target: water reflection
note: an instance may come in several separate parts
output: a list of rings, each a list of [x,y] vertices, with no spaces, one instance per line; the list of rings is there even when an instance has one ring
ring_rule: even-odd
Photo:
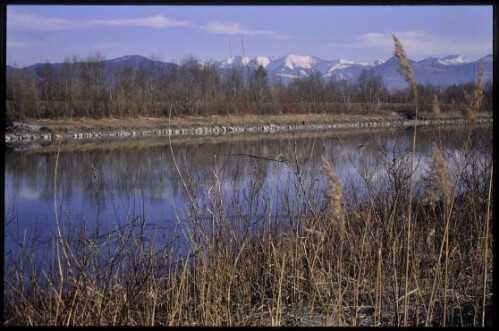
[[[343,184],[347,203],[352,205],[361,200],[362,193],[391,182],[396,191],[397,179],[389,177],[391,173],[398,173],[401,181],[408,175],[403,161],[409,161],[412,143],[412,132],[396,130],[343,133],[253,137],[222,140],[208,139],[170,145],[166,139],[124,142],[88,148],[79,146],[62,148],[59,154],[55,148],[16,152],[7,152],[5,160],[6,250],[15,250],[14,237],[25,234],[29,237],[37,229],[37,235],[48,238],[54,234],[54,196],[58,214],[74,225],[85,223],[91,228],[98,224],[102,232],[111,231],[128,220],[137,218],[146,219],[151,227],[174,228],[195,203],[208,219],[216,213],[227,213],[227,219],[236,214],[247,219],[252,227],[275,217],[293,219],[290,210],[301,212],[320,207],[325,187],[320,161],[323,155],[331,161]],[[440,145],[452,170],[456,170],[466,159],[469,166],[464,170],[470,173],[483,171],[491,163],[492,149],[491,126],[463,129],[435,128],[418,130],[415,163],[415,175],[416,179],[428,172],[433,143]],[[214,210],[216,199],[222,200],[228,210]],[[56,161],[59,169],[54,179]]]

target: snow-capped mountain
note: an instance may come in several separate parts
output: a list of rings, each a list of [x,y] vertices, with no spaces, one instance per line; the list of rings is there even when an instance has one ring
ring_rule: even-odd
[[[469,61],[461,56],[459,55],[451,55],[437,60],[440,64],[444,65],[461,64],[468,63]]]
[[[319,73],[325,81],[332,79],[337,80],[345,80],[350,83],[355,82],[363,69],[371,69],[382,76],[386,87],[390,89],[396,89],[408,87],[405,78],[398,72],[399,65],[398,61],[394,56],[386,60],[380,59],[376,60],[369,64],[363,63],[357,63],[345,59],[327,60],[313,56],[286,55],[282,57],[275,58],[262,56],[251,58],[236,57],[213,63],[216,67],[222,71],[229,69],[239,69],[246,68],[254,71],[261,64],[266,70],[270,82],[279,81],[285,84],[290,83],[294,79],[307,77],[312,73]],[[431,57],[418,61],[410,61],[418,83],[448,86],[454,84],[461,84],[476,80],[481,60],[485,65],[485,81],[492,79],[492,54],[476,61],[470,61],[459,55],[450,55],[441,58]]]
[[[268,65],[276,60],[274,57],[260,56],[253,58],[238,56],[234,57],[228,58],[222,61],[215,61],[214,64],[218,69],[238,69],[248,67],[246,68],[256,69],[259,65],[267,69]]]
[[[408,87],[404,78],[399,72],[399,62],[394,56],[386,60],[378,59],[369,64],[363,63],[357,63],[345,59],[327,60],[314,56],[290,55],[278,57],[258,56],[253,58],[237,56],[218,61],[196,61],[203,66],[214,66],[222,75],[230,70],[241,70],[244,76],[249,74],[260,66],[266,69],[268,79],[271,84],[278,81],[286,85],[295,79],[307,77],[313,73],[321,75],[326,82],[331,79],[338,80],[345,80],[349,83],[354,83],[363,69],[371,69],[382,77],[386,87],[393,90]],[[492,80],[492,66],[493,58],[491,54],[475,61],[470,61],[459,55],[451,55],[439,58],[431,57],[418,61],[410,61],[418,84],[430,84],[438,86],[446,86],[471,82],[476,80],[481,62],[485,67],[484,81]],[[139,70],[147,70],[153,61],[140,55],[129,55],[118,58],[103,61],[105,70],[112,78],[112,73],[125,66],[130,66]],[[25,68],[39,77],[39,71],[44,64],[36,64]],[[177,64],[166,62],[156,62],[161,68],[168,69],[177,66]],[[61,68],[62,63],[53,63],[54,69]],[[21,70],[7,66],[7,70]]]
[[[271,57],[259,56],[254,58],[232,57],[216,63],[217,68],[221,70],[236,69],[246,68],[255,70],[260,65],[266,69],[270,82],[278,80],[286,85],[294,79],[307,77],[312,73],[319,73],[325,80],[334,79],[354,79],[366,64],[358,64],[348,60],[343,59],[335,60],[327,60],[314,56],[303,56],[292,54],[280,57]],[[349,69],[348,71],[338,72],[338,75],[334,72],[342,69]]]
[[[449,86],[455,84],[462,84],[476,81],[481,63],[482,61],[485,69],[484,81],[491,80],[493,75],[492,68],[492,55],[490,54],[476,61],[470,61],[459,55],[452,55],[441,58],[431,57],[418,61],[409,61],[412,67],[418,84],[430,84],[438,86]],[[382,76],[386,87],[390,89],[396,89],[408,86],[403,77],[398,71],[398,61],[394,56],[383,63],[372,66],[373,70]]]
[[[324,63],[324,60],[313,56],[308,56],[288,55],[279,58],[274,61],[267,66],[267,71],[272,80],[273,79],[281,78],[281,80],[286,80],[287,78],[294,79],[292,78],[307,77],[311,73],[318,64]]]

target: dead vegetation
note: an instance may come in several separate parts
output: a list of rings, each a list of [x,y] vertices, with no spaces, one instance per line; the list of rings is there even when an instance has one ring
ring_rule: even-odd
[[[436,142],[432,155],[432,166],[417,180],[412,176],[418,168],[415,164],[416,130],[412,150],[397,145],[389,147],[381,142],[378,164],[382,171],[381,179],[375,182],[367,164],[361,165],[366,171],[362,184],[367,188],[364,195],[349,196],[353,191],[344,187],[329,160],[312,164],[304,171],[315,144],[309,150],[298,152],[295,144],[284,159],[276,161],[288,170],[287,189],[275,192],[264,189],[262,172],[271,160],[252,160],[250,182],[243,187],[225,182],[221,171],[223,160],[214,158],[211,176],[199,181],[196,169],[185,164],[175,165],[190,200],[182,206],[186,216],[178,221],[182,228],[172,236],[186,241],[165,240],[161,233],[144,231],[147,218],[127,218],[110,234],[87,231],[84,223],[74,228],[64,226],[64,215],[54,213],[58,232],[52,244],[52,255],[41,262],[34,252],[35,244],[19,240],[19,256],[10,256],[4,280],[4,325],[93,326],[193,325],[214,326],[346,325],[391,326],[491,326],[492,302],[492,235],[488,232],[493,218],[492,161],[491,155],[480,155],[478,148],[491,142],[490,136],[473,141],[471,132],[458,159]],[[223,193],[222,185],[231,185],[234,197],[229,200]],[[277,195],[282,203],[274,210],[272,201]],[[54,190],[54,211],[60,208]],[[56,165],[54,183],[58,177]]]
[[[382,141],[371,140],[368,148],[379,148],[377,169],[384,174],[376,183],[372,179],[372,167],[354,164],[363,175],[363,183],[348,184],[366,186],[367,192],[352,199],[354,187],[346,186],[335,175],[334,154],[327,154],[333,161],[309,163],[310,154],[319,156],[322,151],[300,150],[294,151],[292,140],[285,162],[251,158],[248,176],[252,179],[243,186],[226,178],[221,170],[227,156],[220,155],[211,162],[211,173],[198,174],[194,165],[186,165],[182,154],[175,155],[192,200],[181,207],[187,217],[179,217],[177,230],[172,233],[147,230],[151,220],[133,215],[121,221],[113,233],[104,233],[70,219],[63,213],[58,214],[61,232],[55,236],[48,255],[42,258],[36,253],[39,243],[24,241],[19,233],[19,256],[8,255],[4,282],[5,296],[4,325],[217,325],[354,325],[391,326],[404,324],[404,299],[408,297],[407,326],[490,325],[492,303],[492,235],[487,230],[493,216],[493,194],[490,188],[491,172],[472,169],[492,169],[491,157],[478,157],[478,147],[490,144],[490,136],[477,134],[484,129],[474,129],[459,158],[454,158],[436,135],[432,157],[433,163],[414,184],[408,291],[405,291],[407,216],[409,158],[404,146],[395,146],[391,152]],[[265,177],[261,172],[271,165],[289,170],[288,189],[271,192],[263,185]],[[226,184],[234,189],[230,198],[222,190]],[[57,209],[64,208],[57,201]],[[272,207],[278,199],[278,208]]]

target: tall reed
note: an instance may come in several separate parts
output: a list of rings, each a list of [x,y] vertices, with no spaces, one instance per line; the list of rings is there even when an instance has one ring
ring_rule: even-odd
[[[473,92],[473,96],[468,110],[464,114],[470,119],[474,119],[479,111],[484,97],[483,88],[483,77],[485,72],[485,68],[482,61],[481,62],[476,84]]]
[[[399,61],[400,68],[399,72],[404,76],[405,80],[409,83],[411,90],[413,94],[413,102],[415,106],[415,113],[417,119],[418,107],[418,91],[416,78],[413,70],[410,64],[410,62],[406,54],[402,43],[393,33],[392,36],[394,41],[395,47],[394,55]]]
[[[440,104],[439,100],[438,95],[434,94],[433,97],[432,105],[432,109],[433,113],[438,114],[440,114],[441,113]]]
[[[394,35],[392,34],[395,45],[394,55],[399,61],[401,72],[406,80],[409,84],[413,93],[413,100],[415,107],[415,118],[413,136],[412,151],[410,164],[409,185],[409,200],[407,214],[408,214],[407,219],[406,259],[405,282],[404,305],[404,316],[403,325],[407,326],[409,290],[409,279],[410,257],[410,245],[412,240],[411,233],[412,211],[413,187],[413,179],[414,155],[416,151],[416,146],[418,111],[418,92],[416,78],[402,44],[400,40]]]
[[[236,158],[225,153],[226,145],[201,150],[197,144],[192,154],[185,153],[186,146],[173,150],[168,159],[150,164],[177,171],[173,158],[194,161],[182,170],[183,178],[170,179],[181,189],[186,186],[194,201],[184,194],[173,233],[163,231],[144,215],[129,215],[113,224],[110,232],[103,233],[69,218],[63,208],[63,188],[55,199],[62,236],[54,235],[54,255],[42,261],[37,260],[21,229],[18,234],[19,253],[8,255],[4,281],[5,325],[140,326],[144,325],[261,326],[279,325],[302,326],[395,326],[404,324],[403,313],[410,326],[434,325],[471,326],[490,325],[492,254],[493,234],[488,230],[493,216],[492,165],[492,130],[482,129],[458,131],[446,138],[444,129],[430,133],[420,130],[418,136],[436,142],[428,172],[414,179],[413,226],[407,233],[407,205],[409,194],[410,157],[403,137],[411,135],[397,130],[358,137],[367,144],[360,157],[357,150],[345,150],[342,142],[298,141],[295,146],[287,140],[279,140],[275,146],[285,149],[301,168],[291,172],[285,163],[263,158]],[[59,170],[67,168],[67,157],[62,152],[57,160],[56,187],[62,187],[66,180]],[[407,267],[406,244],[408,234],[411,239],[409,289],[404,293],[405,271]],[[426,184],[433,193],[433,205],[424,199]],[[344,169],[360,174],[359,178],[342,177]],[[448,152],[465,145],[460,158]],[[248,143],[246,152],[256,154],[258,149]],[[213,164],[199,165],[213,155]],[[463,136],[469,136],[473,143],[463,143]],[[407,314],[401,310],[407,297]],[[231,148],[241,151],[242,146],[237,144]],[[67,259],[62,252],[67,247]]]
[[[487,198],[487,208],[485,220],[484,250],[484,256],[483,269],[484,267],[483,276],[483,282],[482,305],[482,313],[481,326],[484,327],[485,325],[486,308],[487,286],[488,263],[489,245],[489,235],[490,213],[492,192],[493,174],[493,164],[491,164],[490,170],[488,195]]]
[[[449,242],[450,212],[452,197],[454,192],[455,186],[451,181],[449,177],[448,162],[443,158],[441,149],[435,143],[432,152],[432,162],[431,167],[434,171],[432,173],[432,182],[438,193],[437,193],[440,197],[440,201],[443,201],[443,218],[445,221],[445,226],[443,242],[445,254],[444,271],[444,278],[443,282],[444,286],[443,293],[443,326],[446,326],[447,320],[447,305],[448,301],[447,298],[448,280],[449,274],[448,270],[449,264]]]
[[[322,167],[324,172],[328,179],[329,186],[326,195],[329,200],[330,207],[332,208],[331,215],[331,223],[335,225],[334,229],[337,233],[337,237],[339,240],[339,250],[337,256],[337,267],[338,283],[336,299],[337,303],[336,304],[337,309],[336,312],[338,319],[339,326],[344,326],[343,315],[343,295],[344,289],[342,285],[342,277],[344,270],[343,261],[344,245],[346,233],[345,222],[343,207],[344,202],[342,186],[340,180],[329,161],[323,156],[322,159]]]
[[[325,173],[328,179],[329,188],[326,193],[332,207],[332,216],[331,221],[336,225],[339,238],[340,242],[344,242],[346,230],[345,227],[345,222],[343,210],[343,191],[341,182],[339,178],[333,168],[330,162],[324,157],[322,159],[322,166]]]

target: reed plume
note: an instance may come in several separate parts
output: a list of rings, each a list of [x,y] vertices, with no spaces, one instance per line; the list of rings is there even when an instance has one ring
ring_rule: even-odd
[[[339,178],[333,168],[330,162],[324,157],[322,157],[322,166],[325,173],[328,178],[329,184],[329,188],[326,193],[332,207],[332,221],[337,224],[338,233],[342,243],[346,233],[345,225],[343,209],[343,196],[342,185]]]
[[[443,158],[441,150],[438,145],[434,144],[432,151],[432,169],[430,174],[431,180],[430,186],[426,189],[426,195],[429,200],[436,200],[440,197],[442,197],[445,206],[447,209],[450,204],[453,190],[454,190],[454,186],[449,177],[449,170],[447,161]]]
[[[444,238],[443,242],[445,251],[444,274],[443,304],[444,311],[443,312],[443,325],[445,328],[447,321],[447,298],[448,280],[449,274],[448,270],[449,266],[449,236],[451,201],[451,197],[453,190],[453,186],[449,178],[448,163],[443,158],[440,148],[436,145],[434,145],[432,153],[432,163],[434,170],[434,180],[443,197],[444,205],[444,217],[445,223]]]
[[[466,112],[466,116],[470,119],[474,119],[480,108],[484,97],[483,90],[483,78],[485,70],[484,67],[483,62],[481,62],[479,71],[477,79],[477,83],[474,90],[473,98],[471,101],[470,107],[469,111]]]
[[[404,76],[404,77],[411,87],[413,94],[413,100],[415,107],[415,118],[413,134],[412,151],[410,163],[409,190],[409,197],[407,221],[406,259],[405,282],[404,311],[403,326],[408,326],[408,303],[409,293],[408,289],[409,285],[409,280],[410,260],[412,236],[411,230],[412,222],[412,211],[413,189],[413,175],[414,157],[416,150],[417,127],[418,111],[418,93],[417,84],[414,73],[408,59],[401,42],[393,33],[392,36],[394,40],[395,46],[394,56],[399,59],[400,67],[400,71]]]
[[[416,78],[403,47],[401,42],[393,33],[392,35],[395,45],[395,49],[394,56],[398,59],[400,64],[400,68],[399,72],[403,75],[405,79],[409,84],[411,88],[413,94],[415,107],[416,107],[416,117],[417,119],[418,105],[418,92]]]
[[[433,100],[432,107],[433,113],[438,114],[440,114],[441,110],[440,109],[440,103],[437,95],[435,93],[433,96]]]
[[[328,178],[329,189],[325,192],[332,208],[332,215],[331,222],[336,225],[339,241],[339,248],[337,256],[337,280],[338,284],[342,284],[344,268],[343,252],[344,252],[344,241],[346,232],[343,208],[343,194],[342,185],[330,162],[323,156],[322,159],[322,166],[324,172]],[[341,285],[337,287],[336,296],[336,313],[338,317],[338,325],[343,326],[345,322],[342,316],[343,291],[346,289]]]

